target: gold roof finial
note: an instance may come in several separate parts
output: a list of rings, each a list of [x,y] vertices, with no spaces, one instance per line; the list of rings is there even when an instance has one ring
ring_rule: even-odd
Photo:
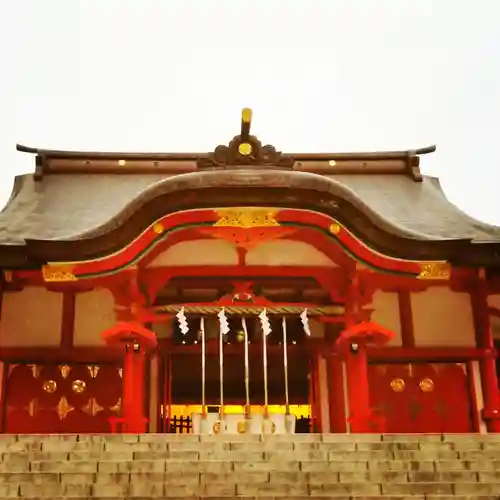
[[[247,123],[251,123],[252,117],[252,110],[249,108],[243,108],[242,113],[242,122]]]
[[[250,133],[251,124],[252,116],[252,110],[248,108],[244,108],[242,111],[241,118],[241,140],[244,142],[248,141]]]
[[[252,154],[252,147],[249,142],[250,136],[250,132],[252,116],[252,110],[249,108],[244,108],[242,111],[241,126],[240,143],[238,147],[239,153],[243,156],[248,156]]]

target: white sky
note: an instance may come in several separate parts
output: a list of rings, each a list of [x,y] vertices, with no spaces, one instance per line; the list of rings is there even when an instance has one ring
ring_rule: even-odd
[[[42,148],[170,152],[209,151],[239,133],[240,108],[247,106],[254,108],[253,132],[264,142],[288,152],[328,152],[418,148],[437,142],[438,152],[421,160],[424,173],[439,176],[450,200],[475,217],[500,226],[500,200],[497,196],[500,164],[497,148],[500,138],[500,0],[375,0],[251,0],[135,0],[0,0],[0,157],[1,161],[0,206],[8,200],[14,175],[34,170],[34,157],[15,152],[15,142]]]

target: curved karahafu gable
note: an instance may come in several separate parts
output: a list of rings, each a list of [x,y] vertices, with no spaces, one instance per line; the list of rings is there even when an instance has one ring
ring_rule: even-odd
[[[319,154],[284,154],[269,146],[264,146],[250,133],[250,123],[243,118],[241,134],[233,139],[228,146],[218,146],[212,154],[106,153],[36,150],[20,146],[18,150],[36,153],[36,174],[17,177],[11,201],[0,215],[0,266],[5,267],[37,266],[46,261],[88,260],[103,257],[128,245],[150,226],[168,214],[194,209],[254,206],[308,210],[330,216],[376,252],[401,259],[446,260],[456,263],[479,265],[498,264],[500,252],[500,228],[478,222],[465,214],[447,200],[436,179],[419,175],[419,154],[432,152],[434,147],[413,151],[366,153]]]

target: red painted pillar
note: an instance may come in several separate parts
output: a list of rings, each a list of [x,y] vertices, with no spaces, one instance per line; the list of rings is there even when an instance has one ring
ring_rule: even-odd
[[[351,344],[345,358],[347,377],[348,398],[350,417],[349,417],[351,433],[365,433],[370,432],[370,419],[371,413],[369,397],[368,372],[366,345],[363,341]]]
[[[370,406],[370,398],[368,378],[367,344],[382,345],[390,341],[395,336],[393,332],[373,322],[361,322],[344,330],[336,341],[337,346],[343,354],[346,363],[350,429],[351,433],[367,433],[375,431],[379,432],[383,431]]]
[[[155,334],[138,323],[130,322],[123,322],[102,333],[103,337],[107,344],[118,346],[125,349],[123,372],[123,409],[122,413],[123,431],[133,433],[142,433],[147,431],[147,420],[144,414],[144,392],[145,370],[145,356],[147,350],[156,347],[157,343]]]
[[[487,294],[487,287],[483,270],[480,274],[480,281],[476,290],[471,294],[472,306],[476,335],[477,346],[485,349],[488,354],[480,360],[479,364],[480,368],[484,405],[482,416],[487,425],[488,432],[496,433],[500,433],[500,398],[497,373],[496,372],[496,353],[488,309]]]
[[[138,341],[125,345],[124,367],[123,374],[123,417],[127,431],[133,433],[142,433],[146,431],[146,419],[144,415],[144,407],[145,353]]]
[[[340,357],[334,354],[331,354],[328,359],[328,364],[329,382],[328,386],[329,392],[329,405],[330,427],[330,432],[335,433],[346,433],[346,420],[344,392],[342,363]]]

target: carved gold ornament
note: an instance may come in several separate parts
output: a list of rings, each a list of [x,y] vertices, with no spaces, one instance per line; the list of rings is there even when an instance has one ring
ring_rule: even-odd
[[[31,369],[33,377],[33,378],[38,379],[41,371],[41,366],[34,364],[28,364],[30,365],[26,365]]]
[[[60,365],[59,368],[61,375],[64,378],[62,379],[66,379],[69,375],[71,371],[71,367],[67,365]]]
[[[60,419],[60,420],[64,420],[70,412],[74,410],[74,406],[73,408],[68,402],[65,396],[63,396],[60,400],[56,408],[56,410]]]
[[[43,383],[42,388],[44,391],[50,394],[55,393],[57,389],[57,384],[55,380],[48,380]]]
[[[427,279],[442,280],[449,279],[451,274],[451,266],[446,262],[426,262],[420,263],[420,272],[418,276],[419,279]]]
[[[94,379],[96,378],[99,371],[100,367],[96,365],[88,365],[87,368],[91,377]]]
[[[330,225],[330,232],[333,234],[339,234],[341,229],[341,228],[340,224],[336,223],[334,223]]]
[[[432,392],[434,389],[434,383],[432,379],[428,378],[425,378],[420,381],[419,386],[422,392]]]
[[[220,219],[213,225],[219,227],[232,227],[247,228],[245,229],[256,227],[276,227],[281,225],[279,223],[275,218],[278,212],[278,209],[242,207],[244,208],[224,209],[217,210],[217,214]]]
[[[72,384],[72,389],[74,393],[80,394],[84,392],[86,388],[86,384],[85,381],[81,380],[74,380]]]
[[[113,413],[118,414],[121,412],[122,404],[122,400],[123,399],[119,398],[116,404],[108,409],[113,412]]]
[[[400,393],[404,391],[405,387],[405,381],[401,378],[395,378],[391,381],[390,385],[391,389],[395,392]]]
[[[64,282],[77,281],[78,279],[73,273],[73,266],[67,266],[44,265],[42,268],[42,275],[45,282]]]
[[[88,402],[82,409],[82,410],[90,416],[94,417],[95,416],[104,409],[104,408],[97,403],[95,399],[96,398],[91,397]]]
[[[33,417],[36,415],[38,407],[38,403],[37,399],[33,399],[29,402],[28,407],[28,412],[31,417]]]

